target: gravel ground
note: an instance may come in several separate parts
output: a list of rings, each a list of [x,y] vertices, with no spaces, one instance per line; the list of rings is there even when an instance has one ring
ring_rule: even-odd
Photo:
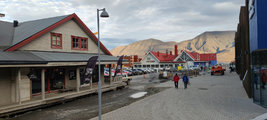
[[[253,103],[251,99],[247,98],[245,91],[236,73],[227,73],[223,76],[216,76],[204,75],[197,77],[190,78],[191,85],[187,89],[183,89],[183,85],[182,81],[179,81],[179,89],[175,89],[172,81],[159,84],[157,87],[173,87],[164,91],[145,98],[139,101],[133,103],[129,105],[108,113],[102,115],[102,119],[107,120],[247,120],[252,119],[262,114],[267,112],[267,110]],[[97,120],[97,117],[93,119],[93,120]]]
[[[87,120],[94,117],[98,115],[98,96],[93,94],[65,103],[53,106],[36,110],[33,111],[29,111],[23,114],[15,115],[15,117],[9,119],[16,120]],[[106,113],[128,105],[132,103],[133,102],[137,101],[146,97],[162,91],[168,89],[168,87],[152,87],[159,84],[161,83],[159,82],[163,82],[167,80],[159,80],[156,78],[152,80],[151,79],[150,75],[146,75],[146,78],[142,75],[136,76],[133,77],[133,79],[128,87],[120,90],[107,92],[102,94],[102,113]],[[139,98],[135,99],[130,97],[133,93],[134,94],[140,92],[147,92],[146,96],[144,97]],[[159,75],[155,73],[155,76]]]

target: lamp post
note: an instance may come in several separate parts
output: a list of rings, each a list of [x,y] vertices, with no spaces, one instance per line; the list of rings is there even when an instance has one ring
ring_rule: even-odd
[[[1,13],[0,12],[0,17],[5,17],[5,14]]]
[[[97,9],[97,20],[98,36],[98,116],[99,120],[101,120],[101,93],[102,95],[101,88],[101,78],[100,78],[101,76],[100,71],[101,73],[100,60],[100,35],[99,28],[100,30],[99,25],[99,11],[102,11],[101,15],[100,16],[100,17],[104,17],[105,18],[109,17],[108,13],[106,12],[105,8],[101,9]]]

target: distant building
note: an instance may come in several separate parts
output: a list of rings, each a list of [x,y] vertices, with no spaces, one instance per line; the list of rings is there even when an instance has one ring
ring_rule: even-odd
[[[193,62],[193,65],[198,66],[211,66],[217,64],[217,60],[216,53],[205,53],[201,54],[196,52],[191,52],[186,50],[182,50],[179,56],[174,59],[174,61],[183,62],[181,61],[185,62],[189,62],[189,61]]]
[[[172,68],[179,66],[183,66],[185,62],[174,61],[174,59],[178,56],[178,52],[177,45],[175,45],[175,51],[174,55],[171,50],[169,53],[166,49],[166,53],[162,53],[158,51],[157,52],[151,51],[150,51],[147,53],[146,54],[141,61],[134,64],[134,67],[137,68],[152,68],[157,69]]]
[[[129,56],[124,56],[123,59],[128,61],[128,63],[127,64],[123,64],[123,67],[129,67],[127,68],[133,67],[134,63],[140,62],[142,59],[143,58],[138,58],[138,55],[131,55]]]
[[[201,54],[196,52],[192,52],[185,50],[181,50],[180,54],[178,54],[178,48],[176,44],[175,47],[174,55],[171,50],[170,52],[166,51],[166,53],[162,53],[158,51],[157,52],[153,51],[149,51],[143,58],[140,62],[135,62],[134,65],[135,68],[152,68],[157,69],[172,68],[176,68],[179,66],[183,66],[181,67],[186,68],[190,66],[211,66],[217,64],[217,60],[216,53],[207,53]]]

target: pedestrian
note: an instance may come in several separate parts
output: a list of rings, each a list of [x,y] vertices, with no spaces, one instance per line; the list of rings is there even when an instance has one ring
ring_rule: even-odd
[[[231,65],[229,68],[230,69],[230,73],[233,72],[233,69]]]
[[[189,82],[189,78],[188,78],[187,74],[184,74],[183,79],[184,85],[184,89],[186,89]]]
[[[174,84],[176,89],[177,88],[178,90],[178,83],[180,78],[179,77],[177,73],[176,74],[173,78]]]

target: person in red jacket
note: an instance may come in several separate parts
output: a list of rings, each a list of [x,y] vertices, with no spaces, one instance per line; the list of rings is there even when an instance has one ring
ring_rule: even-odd
[[[178,90],[178,82],[180,78],[179,77],[177,74],[176,72],[176,74],[173,78],[174,84],[176,89],[177,88]]]

